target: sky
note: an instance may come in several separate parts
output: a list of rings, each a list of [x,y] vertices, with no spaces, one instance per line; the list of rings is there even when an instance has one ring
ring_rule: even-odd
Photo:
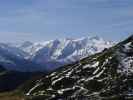
[[[118,41],[119,41],[129,36],[133,33],[133,0],[0,0],[0,42],[13,42],[34,41],[44,41],[61,38],[77,38],[89,36],[98,36],[102,37],[107,40]]]

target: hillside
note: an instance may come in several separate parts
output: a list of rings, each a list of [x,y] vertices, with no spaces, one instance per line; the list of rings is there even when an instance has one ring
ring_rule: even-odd
[[[50,100],[63,99],[63,100],[70,99],[85,100],[83,99],[92,100],[132,100],[133,98],[133,36],[130,37],[124,41],[109,49],[107,49],[102,52],[88,57],[83,59],[80,61],[70,65],[66,66],[55,71],[48,75],[37,80],[34,80],[34,84],[29,85],[28,89],[24,89],[26,87],[23,87],[25,94],[31,99],[29,100],[42,100],[46,99]]]

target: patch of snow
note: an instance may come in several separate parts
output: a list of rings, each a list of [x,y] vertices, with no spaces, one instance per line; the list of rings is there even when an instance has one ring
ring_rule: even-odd
[[[95,61],[95,63],[91,65],[92,64],[88,64],[84,66],[83,65],[83,69],[90,68],[96,68],[99,64],[98,60],[96,63]]]
[[[59,95],[60,94],[63,94],[63,92],[68,91],[74,89],[72,88],[66,88],[64,89],[58,90]]]
[[[66,76],[67,77],[68,77],[72,74],[73,70],[73,69],[67,73]]]
[[[94,68],[98,66],[99,64],[99,62],[97,62],[92,65],[90,66]]]
[[[83,69],[90,68],[91,65],[89,64],[86,65],[85,66],[84,64]]]
[[[129,47],[131,44],[131,42],[128,43],[124,45],[126,50],[129,50],[131,48]]]
[[[44,84],[40,82],[38,83],[37,83],[34,87],[30,89],[28,93],[25,94],[28,96],[29,96],[33,90],[34,90],[39,86]]]
[[[121,62],[121,63],[118,68],[119,68],[118,72],[121,72],[127,74],[133,73],[133,57],[126,57],[128,58],[124,58]]]
[[[95,74],[101,69],[99,67],[92,73]]]
[[[65,77],[62,77],[58,79],[53,81],[52,84],[53,85],[57,82],[63,79]]]

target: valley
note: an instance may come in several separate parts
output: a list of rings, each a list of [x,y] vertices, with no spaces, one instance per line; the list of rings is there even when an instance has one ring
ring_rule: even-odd
[[[13,95],[13,97],[19,98],[17,93],[19,93],[22,98],[22,100],[58,100],[62,99],[64,100],[68,99],[85,100],[132,100],[133,98],[133,79],[132,81],[133,75],[133,36],[130,36],[130,37],[123,41],[117,44],[110,48],[106,49],[101,52],[91,55],[82,59],[71,64],[65,65],[49,73],[45,74],[36,74],[34,77],[33,75],[22,84],[17,87],[8,93],[2,94],[4,93],[0,94],[4,97],[4,95],[9,95],[9,97]]]

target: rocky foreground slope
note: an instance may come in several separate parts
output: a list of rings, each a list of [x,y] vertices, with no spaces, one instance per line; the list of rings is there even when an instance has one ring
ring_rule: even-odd
[[[102,52],[83,59],[78,62],[74,63],[75,64],[68,65],[55,71],[48,75],[28,83],[22,88],[25,93],[29,99],[27,100],[133,100],[133,35],[124,41],[109,49],[107,49]]]

